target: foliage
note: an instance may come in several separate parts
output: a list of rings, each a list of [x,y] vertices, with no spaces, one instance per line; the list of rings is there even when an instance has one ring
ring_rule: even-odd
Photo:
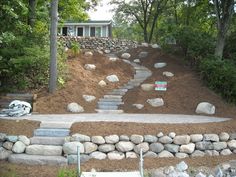
[[[236,69],[235,71],[236,66],[233,62],[226,60],[221,60],[213,57],[209,57],[202,60],[201,61],[199,67],[202,78],[207,84],[211,89],[219,93],[224,98],[228,101],[231,102],[236,103]]]
[[[64,169],[60,169],[58,173],[57,177],[77,177],[77,171],[76,170]]]
[[[72,41],[71,44],[70,48],[72,51],[74,56],[77,56],[80,52],[80,44],[78,42],[74,41]]]

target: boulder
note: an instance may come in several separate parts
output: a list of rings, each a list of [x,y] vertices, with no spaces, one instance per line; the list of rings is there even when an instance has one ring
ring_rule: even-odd
[[[157,142],[158,138],[156,136],[150,135],[144,135],[144,141],[149,143],[153,143]]]
[[[114,144],[118,142],[119,140],[119,136],[117,135],[108,135],[110,136],[105,136],[105,139],[106,143],[110,144]]]
[[[171,72],[165,71],[164,73],[163,71],[163,76],[169,77],[173,77],[175,75]]]
[[[30,145],[26,147],[25,153],[31,155],[37,155],[54,156],[61,156],[62,154],[62,147],[60,146],[44,145]]]
[[[191,157],[201,157],[205,156],[205,153],[204,152],[199,150],[195,150],[191,155]]]
[[[77,155],[69,155],[67,156],[68,162],[68,164],[77,164]],[[92,158],[90,156],[85,154],[81,154],[80,157],[80,162],[83,163],[88,161]]]
[[[229,155],[233,154],[232,153],[230,149],[225,149],[221,151],[220,154],[221,155],[225,155],[223,156]]]
[[[84,148],[84,152],[85,154],[89,154],[95,151],[97,151],[98,147],[97,145],[91,142],[86,142],[84,143],[83,144]]]
[[[71,141],[88,142],[90,141],[90,137],[89,136],[77,133],[75,135],[74,133],[71,137]]]
[[[152,48],[158,49],[162,48],[157,44],[152,44]]]
[[[138,56],[140,58],[146,58],[148,56],[148,52],[142,51],[144,52],[140,52]]]
[[[174,155],[178,158],[180,158],[180,159],[189,157],[189,155],[185,153],[177,153]]]
[[[105,139],[101,136],[92,136],[91,141],[96,144],[105,144]]]
[[[153,84],[142,84],[141,87],[142,90],[145,91],[150,91],[154,90],[154,86],[156,85]]]
[[[170,132],[168,136],[172,138],[174,138],[176,135],[176,133],[174,132]]]
[[[141,143],[137,145],[134,147],[134,151],[138,154],[140,154],[140,150],[142,149],[142,152],[145,153],[149,150],[149,144],[146,142],[142,142],[144,143]]]
[[[215,106],[213,104],[206,102],[202,102],[198,104],[195,112],[198,114],[208,114],[210,115],[215,114]]]
[[[150,150],[156,153],[158,153],[164,150],[164,146],[160,143],[154,143],[150,144]]]
[[[159,142],[163,143],[164,144],[171,144],[173,142],[172,138],[171,138],[168,136],[163,136],[159,138]]]
[[[236,149],[236,140],[231,140],[227,142],[227,144],[229,148],[229,149],[234,150]]]
[[[85,64],[84,67],[86,70],[95,70],[96,68],[97,67],[93,64]]]
[[[228,141],[230,136],[229,135],[229,134],[225,132],[221,132],[219,136],[219,140],[222,141]]]
[[[76,113],[80,112],[84,112],[84,108],[78,104],[74,102],[73,102],[69,104],[68,103],[67,110],[70,112]]]
[[[205,150],[205,154],[209,156],[219,156],[219,152],[215,150]]]
[[[9,151],[2,147],[0,147],[0,160],[4,160],[8,158],[10,155],[11,153],[12,155],[12,151]]]
[[[80,153],[84,153],[84,145],[82,143],[78,142],[67,142],[63,144],[63,150],[65,154],[77,154],[77,148],[79,145]]]
[[[189,144],[190,140],[190,136],[188,135],[177,135],[179,136],[175,136],[173,140],[174,144],[180,145]]]
[[[171,144],[165,144],[164,147],[164,149],[168,151],[173,153],[177,153],[179,150],[179,145]]]
[[[6,138],[7,141],[12,142],[14,143],[18,141],[18,136],[10,135],[9,134]]]
[[[108,159],[111,160],[120,160],[125,158],[125,154],[121,152],[115,151],[111,152],[110,151],[107,155]]]
[[[117,150],[122,152],[126,152],[131,151],[134,149],[134,144],[132,142],[126,141],[121,141],[119,142],[115,145]]]
[[[203,135],[201,134],[193,134],[191,135],[190,136],[191,142],[199,142],[203,140]]]
[[[167,64],[164,62],[159,62],[161,63],[156,63],[154,64],[154,68],[158,68],[156,69],[161,68],[162,68],[166,66]]]
[[[105,81],[104,80],[100,80],[102,81],[99,81],[98,85],[102,87],[105,87],[107,85]]]
[[[128,59],[132,56],[128,53],[123,53],[121,56],[121,58],[126,59]]]
[[[109,54],[111,51],[109,49],[107,49],[103,51],[105,52],[103,53]]]
[[[209,141],[218,142],[219,140],[219,136],[216,134],[204,134],[204,139],[205,141]]]
[[[110,152],[115,150],[115,145],[111,144],[103,144],[99,146],[98,149],[100,151],[105,153]]]
[[[188,169],[188,165],[183,161],[182,161],[176,165],[176,169],[181,172],[186,171]]]
[[[26,146],[30,145],[30,139],[23,135],[19,135],[21,136],[18,136],[18,140],[25,144]]]
[[[156,158],[157,156],[157,154],[155,152],[149,151],[147,152],[143,155],[144,159],[145,157],[150,158]]]
[[[93,55],[94,54],[90,51],[87,51],[83,54],[87,57],[92,57]]]
[[[163,132],[159,132],[157,135],[158,138],[162,137],[163,136],[164,136]]]
[[[148,47],[150,45],[147,43],[141,43],[141,46],[144,47]]]
[[[227,143],[225,142],[213,142],[213,144],[214,150],[215,150],[219,151],[224,149],[227,148]]]
[[[173,157],[175,156],[171,153],[165,150],[164,150],[158,154],[158,157],[162,158],[166,157],[165,158]]]
[[[140,63],[140,59],[134,59],[133,62],[136,63]]]
[[[126,152],[126,158],[138,158],[137,154],[134,152]]]
[[[134,134],[135,135],[131,135],[130,139],[134,144],[138,144],[142,142],[143,142],[144,138],[142,135],[138,135]]]
[[[110,75],[105,78],[110,82],[119,82],[119,79],[116,75],[112,74],[114,75]]]
[[[4,142],[2,146],[6,149],[8,150],[12,150],[13,144],[13,142],[7,141],[5,142]]]
[[[118,60],[118,58],[116,57],[109,57],[109,61],[110,61],[114,62]]]
[[[22,142],[20,141],[18,141],[13,145],[12,150],[14,153],[23,153],[25,151],[26,147],[26,145]]]
[[[141,109],[145,106],[142,104],[133,104],[132,106],[136,107],[137,109]]]
[[[164,105],[164,100],[161,98],[156,98],[152,99],[148,99],[147,102],[148,103],[152,106],[155,107],[159,107]]]
[[[125,135],[120,135],[120,141],[129,141],[130,140],[129,136]]]
[[[91,158],[101,160],[106,159],[107,155],[104,153],[98,151],[94,151],[96,152],[93,152],[89,155]]]
[[[6,140],[7,139],[7,135],[4,133],[0,133],[0,142],[2,142]]]
[[[195,144],[193,143],[192,143],[185,145],[181,145],[179,151],[183,153],[192,154],[190,153],[194,152],[195,148]]]
[[[196,145],[196,149],[199,150],[213,150],[214,148],[212,143],[210,142],[204,141],[202,142],[197,142]]]
[[[83,95],[83,99],[87,102],[91,102],[95,100],[97,98],[95,96],[91,95]]]

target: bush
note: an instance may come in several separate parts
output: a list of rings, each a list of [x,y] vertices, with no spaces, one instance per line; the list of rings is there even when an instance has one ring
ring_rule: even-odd
[[[209,57],[201,60],[199,67],[201,75],[201,76],[210,88],[218,93],[224,98],[228,101],[236,104],[236,68],[235,64],[231,61],[229,61],[217,59],[213,57]]]

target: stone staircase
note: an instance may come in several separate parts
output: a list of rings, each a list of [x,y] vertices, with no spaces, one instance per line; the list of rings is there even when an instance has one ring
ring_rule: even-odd
[[[30,144],[26,149],[25,154],[11,154],[9,158],[9,161],[13,163],[22,163],[30,165],[67,165],[67,158],[62,156],[62,146],[64,143],[65,137],[69,136],[70,130],[72,123],[68,122],[56,122],[49,121],[45,122],[41,122],[40,127],[34,131],[34,135],[30,140]]]
[[[99,113],[123,113],[124,111],[120,109],[119,110],[119,105],[125,104],[124,103],[122,99],[122,98],[129,90],[134,88],[140,86],[142,82],[152,75],[152,72],[148,69],[147,68],[136,63],[132,62],[128,60],[123,59],[123,61],[129,64],[134,67],[135,71],[134,77],[127,83],[120,87],[109,92],[101,98],[99,100],[97,104],[97,109],[95,110]],[[114,57],[116,57],[117,56],[111,55]]]

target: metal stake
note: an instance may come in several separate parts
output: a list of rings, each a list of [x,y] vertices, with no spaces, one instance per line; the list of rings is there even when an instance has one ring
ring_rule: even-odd
[[[142,148],[140,151],[140,173],[141,177],[144,177],[143,168],[143,159]]]
[[[77,149],[77,176],[80,177],[80,147],[78,144]]]

